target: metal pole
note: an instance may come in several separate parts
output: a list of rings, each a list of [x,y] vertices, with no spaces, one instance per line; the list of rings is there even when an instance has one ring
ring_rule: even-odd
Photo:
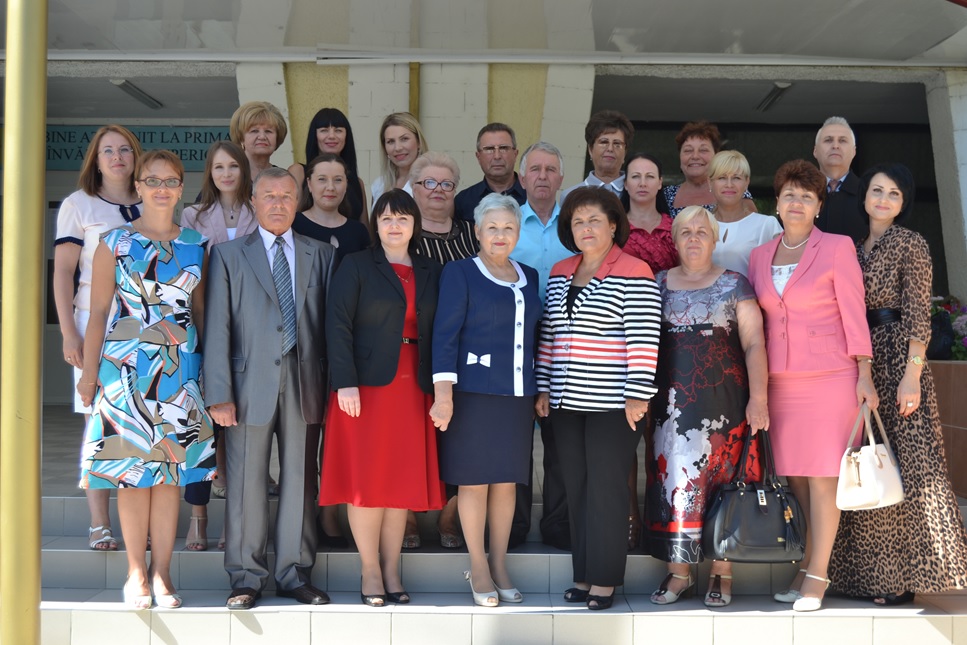
[[[40,470],[41,380],[44,285],[44,205],[46,96],[47,0],[7,0],[7,16],[3,184],[2,295],[0,349],[0,512],[4,521],[0,522],[0,642],[8,645],[33,645],[40,642]]]

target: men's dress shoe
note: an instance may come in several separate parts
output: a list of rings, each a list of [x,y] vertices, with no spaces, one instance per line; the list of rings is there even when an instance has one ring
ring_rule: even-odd
[[[261,593],[253,588],[240,588],[233,589],[226,603],[226,608],[230,610],[246,610],[251,609],[256,605],[256,601],[261,597]]]
[[[330,603],[330,598],[325,592],[315,588],[311,584],[306,584],[291,590],[278,589],[276,595],[282,597],[291,598],[302,604],[313,605],[321,605]]]

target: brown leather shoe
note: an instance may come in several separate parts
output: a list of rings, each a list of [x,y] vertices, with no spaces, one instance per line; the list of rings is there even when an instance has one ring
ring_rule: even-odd
[[[233,589],[226,603],[227,610],[246,610],[251,609],[256,606],[256,601],[261,597],[261,593],[255,589],[249,588]]]
[[[302,604],[313,605],[321,605],[330,603],[330,598],[325,592],[315,588],[309,584],[304,585],[291,590],[277,589],[276,595],[280,597],[291,598]]]

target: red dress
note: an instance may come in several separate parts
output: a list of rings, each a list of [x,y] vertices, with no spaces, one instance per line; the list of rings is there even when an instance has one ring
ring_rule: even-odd
[[[359,386],[361,414],[354,419],[339,409],[336,392],[332,392],[327,413],[321,483],[320,506],[347,503],[362,507],[407,509],[417,511],[436,510],[442,508],[446,500],[443,483],[440,479],[437,452],[436,430],[429,416],[432,398],[421,390],[417,377],[419,358],[417,344],[401,344],[400,360],[394,380],[386,386]],[[404,338],[418,337],[415,288],[412,267],[392,264],[401,281],[407,301],[404,325]]]

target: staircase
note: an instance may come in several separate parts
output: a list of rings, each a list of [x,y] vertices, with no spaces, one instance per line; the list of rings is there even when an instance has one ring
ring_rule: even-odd
[[[376,609],[359,603],[359,559],[354,550],[320,550],[312,576],[313,584],[329,592],[333,604],[311,608],[274,596],[271,586],[255,610],[231,613],[223,607],[229,591],[222,553],[214,549],[224,518],[224,500],[213,499],[209,507],[209,552],[183,552],[189,509],[182,508],[172,568],[173,579],[186,604],[178,610],[129,611],[121,604],[121,589],[126,573],[125,552],[94,552],[87,549],[88,512],[85,497],[75,488],[81,421],[64,407],[47,407],[44,420],[44,472],[42,578],[42,644],[51,645],[122,642],[126,645],[235,645],[251,643],[439,645],[538,645],[724,644],[921,645],[967,643],[967,591],[918,597],[915,604],[894,608],[877,608],[866,602],[829,597],[820,612],[799,615],[771,599],[771,594],[786,587],[798,568],[794,565],[735,565],[734,599],[731,607],[712,611],[702,605],[709,564],[697,566],[698,592],[668,607],[653,606],[647,598],[664,577],[665,564],[640,553],[629,554],[626,581],[610,611],[590,612],[581,605],[564,604],[561,592],[572,584],[570,554],[541,544],[536,529],[542,508],[536,502],[529,541],[509,554],[509,570],[526,599],[519,605],[503,604],[497,609],[474,607],[462,572],[470,566],[466,552],[444,551],[433,539],[435,514],[421,516],[424,549],[402,554],[402,574],[413,603]],[[112,499],[112,523],[118,536],[120,526]]]

